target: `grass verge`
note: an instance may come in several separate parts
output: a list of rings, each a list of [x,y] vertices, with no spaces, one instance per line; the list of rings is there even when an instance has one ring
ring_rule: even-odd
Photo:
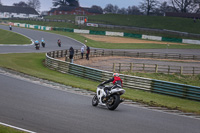
[[[44,66],[43,66],[42,62],[45,58],[45,54],[43,53],[30,53],[26,54],[22,53],[24,54],[0,54],[0,67],[3,67],[15,70],[24,73],[37,77],[60,83],[67,85],[93,91],[96,91],[96,87],[99,83],[100,82],[96,82],[86,79],[71,75],[65,74],[60,73],[49,69]],[[200,102],[189,100],[174,97],[156,94],[143,91],[140,90],[126,89],[126,93],[124,95],[125,98],[133,100],[139,102],[154,106],[166,107],[170,109],[177,109],[186,112],[191,112],[195,113],[200,114]],[[80,84],[80,83],[84,83],[85,84]]]
[[[0,30],[0,44],[17,44],[21,45],[22,44],[31,44],[31,40],[28,38],[19,34],[9,31],[1,29]]]
[[[142,43],[136,44],[128,44],[108,43],[95,41],[87,38],[87,45],[91,47],[99,48],[110,49],[167,49],[165,48],[172,49],[200,49],[200,45],[189,44],[185,45],[175,45],[175,44],[167,46],[167,44],[140,44]],[[84,43],[85,37],[80,34],[67,32],[59,31],[46,31],[49,32],[66,36],[70,37],[83,43]]]
[[[0,125],[0,133],[26,133],[22,131],[21,131],[8,127]]]

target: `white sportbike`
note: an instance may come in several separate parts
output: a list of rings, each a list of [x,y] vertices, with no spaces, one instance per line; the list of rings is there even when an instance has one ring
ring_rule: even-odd
[[[118,106],[118,105],[125,100],[121,99],[120,100],[120,96],[125,93],[125,90],[121,88],[122,87],[118,85],[114,85],[109,92],[109,94],[107,97],[105,92],[104,89],[105,87],[109,87],[110,86],[105,86],[101,84],[97,87],[97,89],[96,94],[94,96],[92,100],[92,104],[93,106],[97,106],[98,104],[101,105],[108,106],[106,107],[110,110],[115,110]]]

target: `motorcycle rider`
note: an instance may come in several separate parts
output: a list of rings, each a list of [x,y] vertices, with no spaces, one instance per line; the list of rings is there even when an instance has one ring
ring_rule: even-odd
[[[43,37],[41,40],[41,42],[44,48],[45,44],[45,41]]]
[[[109,92],[111,89],[112,88],[120,87],[121,89],[123,86],[123,84],[121,78],[120,78],[118,73],[114,73],[112,78],[106,81],[105,81],[99,85],[103,85],[106,84],[110,82],[113,82],[113,86],[107,87],[104,88],[105,94],[106,92],[106,97],[110,95]]]
[[[61,40],[59,38],[57,42],[59,47],[61,47]]]
[[[38,48],[38,50],[40,45],[38,40],[37,39],[34,43],[36,48],[37,46]]]

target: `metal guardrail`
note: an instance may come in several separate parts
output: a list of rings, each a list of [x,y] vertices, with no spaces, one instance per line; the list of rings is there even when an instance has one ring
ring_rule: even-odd
[[[122,77],[124,87],[127,88],[143,90],[151,92],[156,93],[178,97],[188,99],[200,101],[200,87],[181,84],[163,81],[156,80],[152,79],[126,75],[120,74],[121,79]],[[100,82],[104,81],[112,77],[112,72],[105,71],[88,67],[80,65],[75,64],[68,62],[55,59],[57,57],[66,57],[68,50],[63,50],[61,51],[54,51],[46,53],[46,58],[45,63],[48,68],[64,73],[78,76]],[[96,55],[94,51],[92,51],[91,55],[95,56]],[[75,58],[78,58],[79,56],[76,51]],[[114,52],[109,52],[112,53]]]

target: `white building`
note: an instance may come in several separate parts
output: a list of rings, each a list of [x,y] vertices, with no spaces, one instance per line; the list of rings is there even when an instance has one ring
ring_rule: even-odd
[[[0,18],[35,18],[39,16],[39,14],[34,8],[28,7],[24,7],[8,6],[1,6],[0,4]]]

